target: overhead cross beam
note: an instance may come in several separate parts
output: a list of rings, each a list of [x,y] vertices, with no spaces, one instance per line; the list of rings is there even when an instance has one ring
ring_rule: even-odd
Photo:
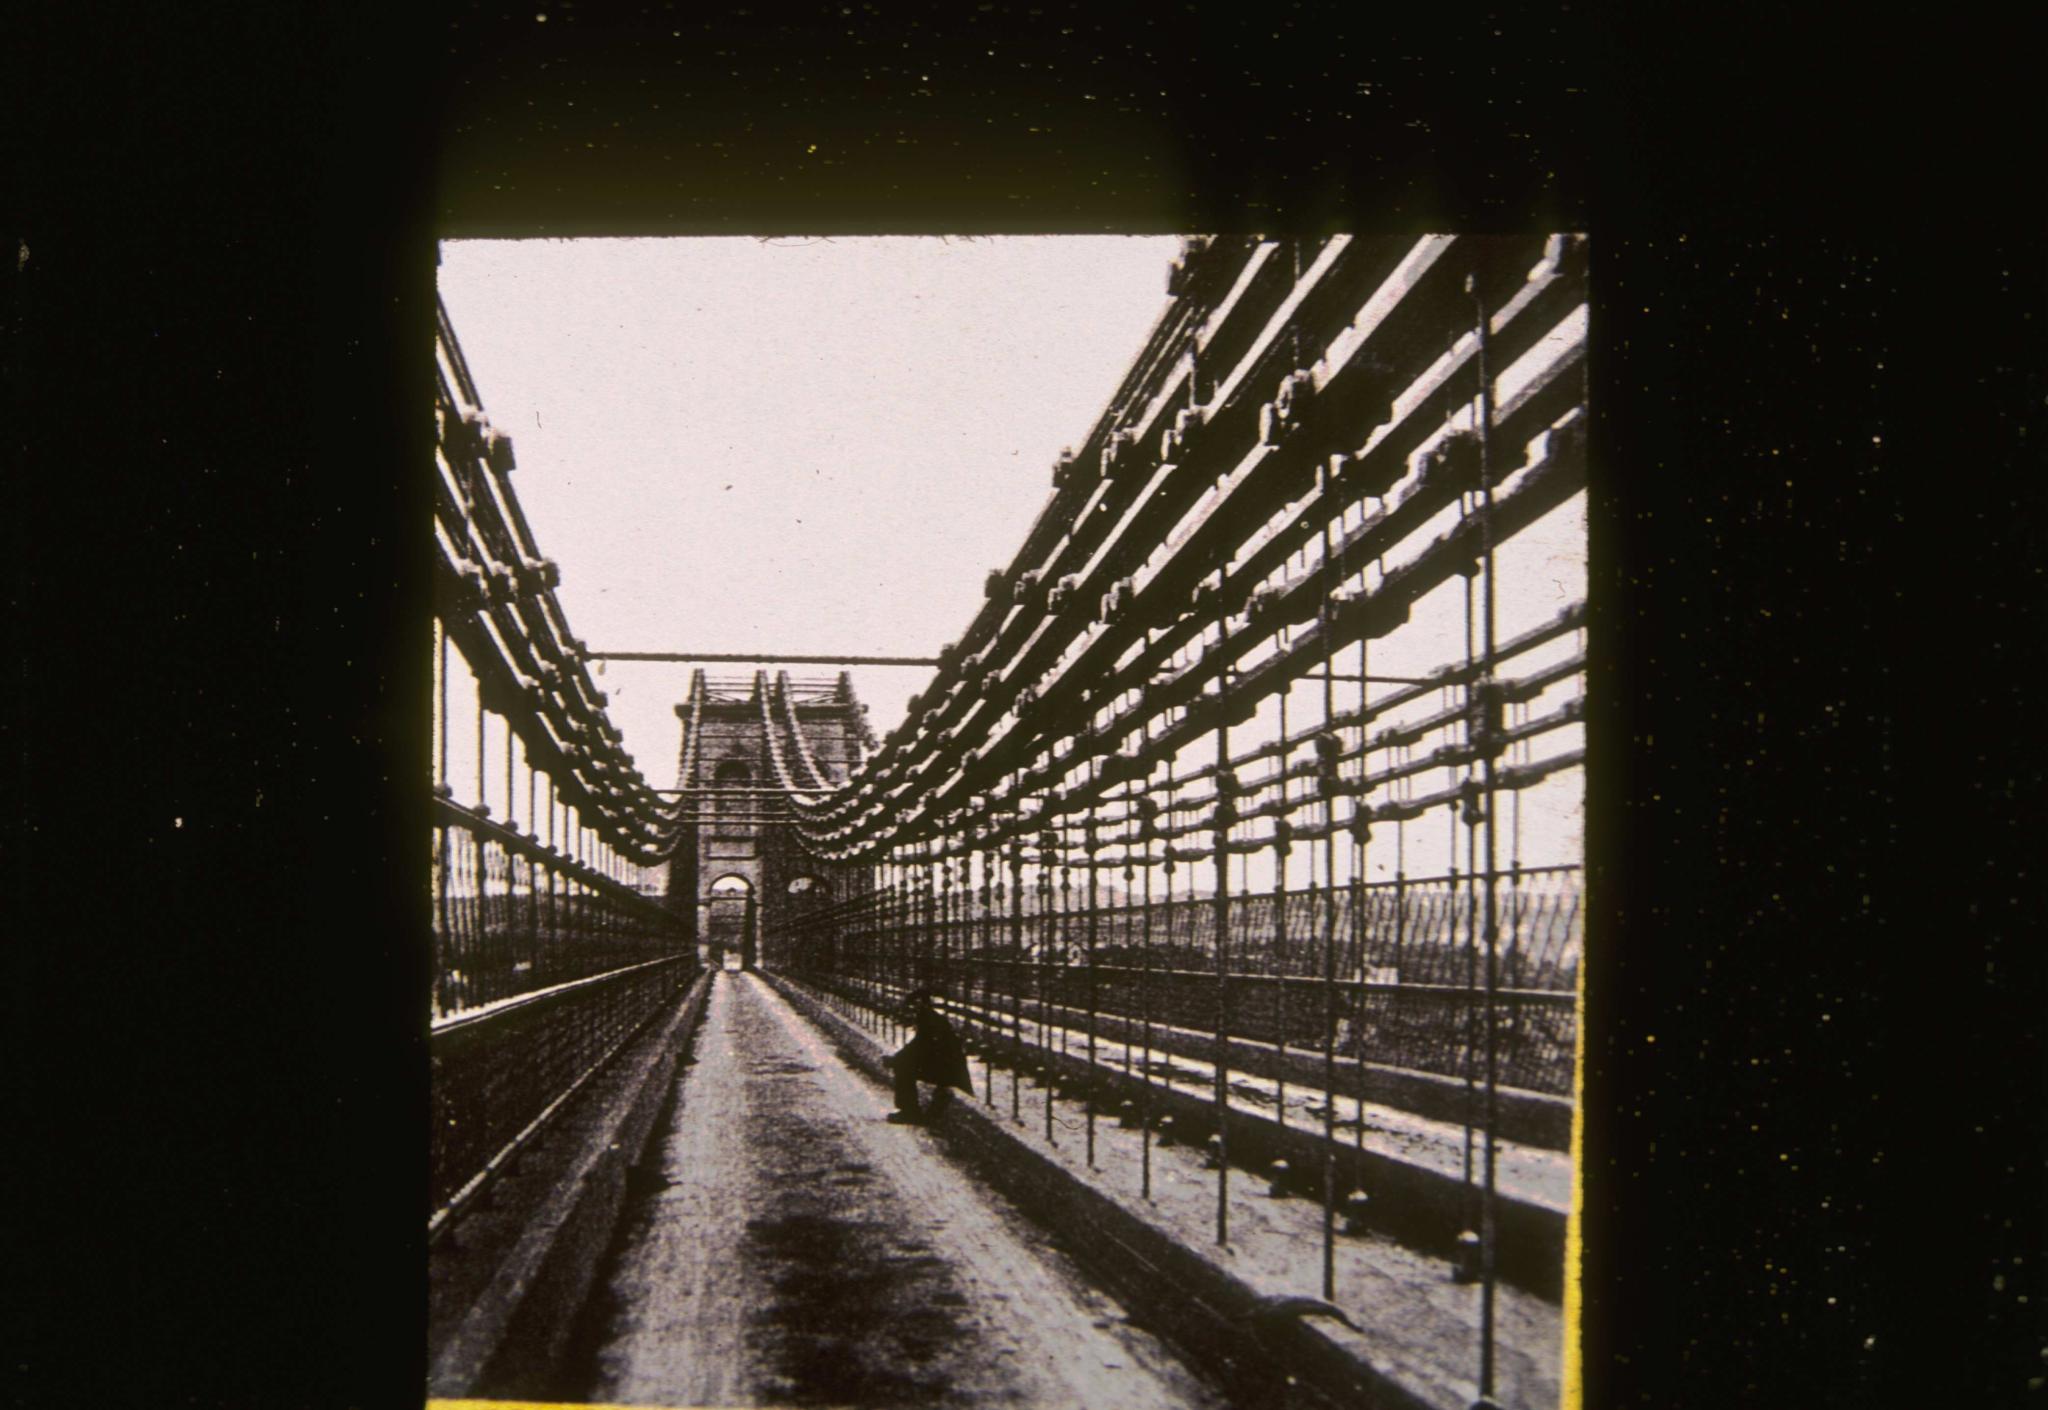
[[[679,663],[763,663],[870,666],[911,666],[932,667],[940,664],[937,657],[832,655],[792,655],[773,653],[688,653],[661,652],[609,652],[587,651],[581,654],[588,660],[616,660]]]
[[[708,795],[741,797],[750,796],[765,796],[778,797],[793,793],[831,793],[839,790],[832,788],[797,788],[703,785],[677,789],[649,789],[653,794],[665,796],[689,796]]]

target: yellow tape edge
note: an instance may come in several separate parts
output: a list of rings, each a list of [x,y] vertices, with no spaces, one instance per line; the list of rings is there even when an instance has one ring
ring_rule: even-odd
[[[539,1402],[492,1399],[457,1398],[430,1398],[425,1402],[426,1410],[740,1410],[735,1407],[621,1405],[553,1402]]]
[[[1567,1221],[1562,1318],[1564,1341],[1562,1358],[1560,1410],[1583,1410],[1583,1394],[1581,1333],[1583,1252],[1582,1227],[1584,1174],[1584,1079],[1586,1046],[1585,1013],[1586,965],[1582,958],[1577,978],[1573,1110],[1569,1152],[1572,1188]]]

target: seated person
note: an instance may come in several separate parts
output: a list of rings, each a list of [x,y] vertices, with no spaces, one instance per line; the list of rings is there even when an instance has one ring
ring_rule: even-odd
[[[946,1018],[933,1007],[931,991],[918,989],[906,998],[907,1015],[915,1031],[913,1038],[887,1061],[893,1073],[896,1109],[887,1119],[898,1124],[917,1124],[942,1113],[950,1102],[953,1087],[972,1094],[972,1081],[963,1046]],[[935,1088],[928,1110],[920,1107],[918,1081],[930,1082]]]

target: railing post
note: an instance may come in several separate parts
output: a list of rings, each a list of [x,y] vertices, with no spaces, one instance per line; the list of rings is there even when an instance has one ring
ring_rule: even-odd
[[[505,718],[505,793],[506,811],[505,822],[508,829],[517,830],[517,821],[515,807],[516,770],[514,749],[516,732],[513,728],[509,712]]]
[[[1157,806],[1148,794],[1138,800],[1141,813],[1139,822],[1144,861],[1140,990],[1140,1004],[1143,1044],[1143,1059],[1141,1069],[1141,1197],[1149,1200],[1151,1196],[1151,1165],[1153,1118],[1153,1088],[1152,1037],[1153,997],[1151,965],[1153,932],[1152,843],[1157,831],[1156,820]],[[1169,881],[1169,901],[1172,861],[1169,847],[1165,864]],[[1141,743],[1149,743],[1148,735],[1141,734]]]
[[[1322,1287],[1325,1300],[1335,1299],[1335,1227],[1337,1151],[1336,1124],[1336,1020],[1337,998],[1336,929],[1336,802],[1339,791],[1343,740],[1335,725],[1335,677],[1336,645],[1332,635],[1330,605],[1334,592],[1349,584],[1342,560],[1334,561],[1331,527],[1330,464],[1327,458],[1317,464],[1317,500],[1322,520],[1319,563],[1324,589],[1318,600],[1318,629],[1325,646],[1322,674],[1322,717],[1320,731],[1315,737],[1316,781],[1323,827],[1323,898],[1321,939],[1323,956],[1321,1033],[1323,1037]],[[1361,722],[1365,711],[1361,684]]]
[[[961,1000],[963,996],[954,992],[957,987],[955,972],[956,952],[964,946],[961,921],[965,893],[962,881],[966,861],[964,853],[964,834],[954,834],[946,839],[942,868],[943,902],[941,907],[940,984],[950,1002]]]
[[[976,854],[980,879],[980,908],[976,928],[981,956],[979,993],[977,1007],[977,1025],[984,1040],[984,1105],[994,1106],[994,1053],[992,1016],[1000,1011],[995,1006],[994,974],[994,915],[992,904],[1001,900],[1001,884],[996,871],[996,854],[989,847],[994,841],[993,829],[985,822],[979,837],[984,849]]]
[[[884,1005],[887,1030],[893,1043],[902,1037],[896,991],[900,985],[909,938],[915,927],[915,896],[911,878],[912,867],[907,855],[897,861],[895,869],[895,905],[892,925],[886,939],[887,946],[878,1000]]]
[[[1057,899],[1056,944],[1055,948],[1057,999],[1060,1021],[1057,1028],[1060,1055],[1064,1057],[1068,1050],[1072,1016],[1070,985],[1068,978],[1070,957],[1069,934],[1074,895],[1072,855],[1068,824],[1063,820],[1058,831],[1060,853],[1059,892]]]
[[[524,861],[526,884],[526,907],[530,962],[535,983],[543,983],[546,973],[546,959],[543,949],[537,855],[529,854]],[[532,770],[529,763],[529,778],[530,786]],[[532,838],[537,849],[537,836]],[[529,806],[529,821],[533,813]]]
[[[1023,838],[1021,826],[1009,838],[1010,954],[1007,970],[1009,978],[1011,1022],[1012,1121],[1021,1124],[1020,1078],[1022,1059],[1022,1028],[1024,948],[1022,857]]]
[[[546,882],[546,898],[543,905],[541,923],[545,935],[544,946],[549,974],[557,974],[561,967],[561,952],[556,891],[558,873],[555,834],[555,800],[554,780],[549,776],[548,796],[547,831],[541,860]]]
[[[885,925],[879,938],[873,1003],[888,1039],[892,1044],[898,1036],[895,1004],[888,1001],[889,990],[893,984],[904,926],[907,901],[905,878],[906,863],[892,851],[890,893]]]
[[[946,835],[942,832],[926,845],[926,862],[922,878],[926,924],[920,964],[912,988],[930,988],[943,984],[945,933],[947,922],[947,905],[950,898],[949,860]]]
[[[1213,899],[1216,988],[1214,1080],[1217,1184],[1216,1217],[1216,1243],[1227,1244],[1229,1151],[1228,1132],[1229,1015],[1228,962],[1230,915],[1228,867],[1231,829],[1236,819],[1236,781],[1231,768],[1229,752],[1229,676],[1227,619],[1219,599],[1225,574],[1218,567],[1218,650],[1227,654],[1218,673],[1214,825],[1215,894]]]
[[[1087,873],[1087,898],[1088,916],[1086,932],[1087,1031],[1086,1036],[1087,1086],[1084,1090],[1086,1145],[1086,1163],[1094,1168],[1096,1115],[1094,1093],[1097,1076],[1097,951],[1099,912],[1097,869],[1098,834],[1094,789],[1095,764],[1091,757],[1089,768],[1090,795],[1084,823],[1084,854]]]
[[[1496,841],[1496,755],[1500,733],[1496,721],[1496,573],[1494,543],[1491,437],[1494,412],[1492,374],[1489,362],[1490,316],[1474,276],[1467,275],[1466,288],[1473,298],[1478,342],[1476,360],[1479,383],[1480,524],[1484,567],[1484,645],[1487,664],[1481,723],[1486,729],[1481,751],[1484,801],[1482,807],[1485,828],[1486,1062],[1485,1154],[1481,1236],[1482,1260],[1482,1333],[1481,1396],[1491,1400],[1495,1391],[1495,1339],[1497,1240],[1496,1202],[1498,1098],[1497,1009],[1498,987],[1498,879]]]
[[[1041,833],[1039,855],[1039,879],[1040,905],[1038,937],[1040,1060],[1043,1066],[1045,1099],[1044,1134],[1049,1143],[1053,1141],[1054,1107],[1052,1048],[1051,1037],[1051,970],[1053,946],[1055,881],[1052,875],[1058,848],[1050,828]]]
[[[872,938],[865,957],[864,980],[865,1006],[886,1038],[889,1032],[888,1020],[882,1011],[879,999],[880,972],[890,927],[893,923],[895,898],[893,853],[886,853],[881,864],[882,884],[878,891],[874,917],[870,932]]]
[[[1274,820],[1274,859],[1275,863],[1272,978],[1275,988],[1276,1117],[1283,1130],[1287,1127],[1286,1094],[1288,951],[1288,928],[1286,918],[1288,871],[1292,848],[1292,828],[1284,809],[1285,785],[1283,781],[1283,810]],[[1283,748],[1280,758],[1284,776],[1286,753]],[[1285,734],[1283,709],[1282,739]]]

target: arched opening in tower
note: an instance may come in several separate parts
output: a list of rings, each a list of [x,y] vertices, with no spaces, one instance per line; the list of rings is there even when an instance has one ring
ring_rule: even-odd
[[[756,903],[754,886],[747,878],[730,872],[714,881],[708,891],[705,937],[713,966],[731,969],[750,968],[755,947]]]

